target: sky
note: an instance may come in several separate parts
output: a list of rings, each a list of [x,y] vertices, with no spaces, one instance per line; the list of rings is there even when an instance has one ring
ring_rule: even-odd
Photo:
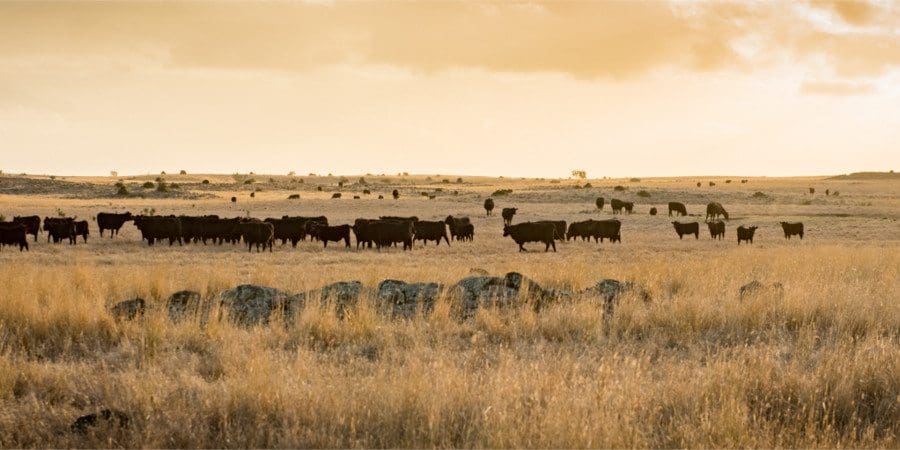
[[[565,178],[574,169],[586,170],[589,177],[708,175],[776,176],[838,174],[859,171],[896,169],[900,160],[900,2],[885,0],[854,1],[730,2],[607,1],[551,2],[331,2],[0,2],[0,171],[66,175],[142,174],[183,170],[199,173],[414,173]]]

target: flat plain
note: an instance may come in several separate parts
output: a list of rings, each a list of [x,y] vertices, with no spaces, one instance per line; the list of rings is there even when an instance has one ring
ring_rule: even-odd
[[[73,216],[90,221],[91,238],[74,246],[48,243],[43,232],[27,253],[3,246],[0,256],[0,447],[896,447],[900,426],[900,183],[894,174],[832,178],[701,177],[564,180],[442,176],[361,175],[342,177],[184,174],[162,176],[170,187],[166,194],[140,187],[160,175],[120,178],[132,195],[116,196],[117,177],[0,176],[0,213],[8,220],[17,215]],[[609,312],[587,296],[542,308],[480,309],[472,319],[459,320],[446,299],[431,312],[405,321],[384,317],[369,298],[340,319],[328,308],[306,307],[293,322],[247,329],[224,321],[169,323],[164,302],[174,292],[188,288],[211,300],[224,290],[247,282],[299,293],[338,281],[357,280],[372,288],[385,279],[452,284],[475,272],[499,275],[515,270],[543,286],[579,292],[606,278],[636,282],[652,294],[650,301],[626,296]],[[475,241],[378,251],[308,241],[258,254],[238,245],[146,245],[130,222],[116,239],[100,238],[94,219],[98,211],[143,213],[266,217],[326,215],[333,225],[390,214],[439,221],[450,214],[469,216],[475,227]],[[634,213],[622,215],[622,243],[559,242],[555,253],[534,242],[524,254],[502,232],[501,208],[518,207],[514,222],[550,219],[571,221],[611,218],[610,198],[636,202]],[[130,418],[128,427],[100,426],[81,434],[69,430],[74,418],[104,408],[124,411]],[[669,201],[685,202],[690,216],[677,220],[702,222],[700,238],[677,239],[666,206]],[[730,213],[725,240],[713,241],[703,224],[707,202],[720,202]],[[152,306],[142,320],[116,321],[108,310],[113,304],[138,296]],[[760,295],[741,301],[737,290],[752,281],[783,284],[783,295]],[[804,222],[806,238],[785,240],[779,221]],[[753,245],[737,245],[735,229],[740,224],[759,226]],[[512,192],[495,196],[495,215],[486,217],[482,201],[503,188]],[[593,201],[602,195],[608,204],[599,211]]]

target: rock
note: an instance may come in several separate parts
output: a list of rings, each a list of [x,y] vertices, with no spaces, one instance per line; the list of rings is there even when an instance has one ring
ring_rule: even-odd
[[[458,282],[450,290],[451,296],[460,300],[462,317],[472,317],[479,307],[504,307],[513,306],[524,303],[530,303],[537,310],[544,306],[548,302],[556,299],[566,292],[545,289],[535,282],[519,273],[511,272],[502,277],[480,276],[472,276],[464,278]],[[523,287],[527,294],[522,296]]]
[[[642,285],[629,281],[623,282],[612,279],[604,279],[582,292],[583,295],[598,296],[603,300],[604,309],[607,314],[611,314],[614,307],[621,296],[625,295],[632,294],[644,301],[648,302],[652,300],[650,293]]]
[[[188,316],[198,314],[201,304],[201,296],[199,292],[184,290],[172,294],[167,301],[167,308],[169,317],[171,321],[177,323]]]
[[[472,267],[474,268],[470,268],[469,273],[471,275],[486,276],[490,275],[488,271],[484,269],[476,267]]]
[[[433,308],[435,302],[443,290],[443,286],[437,283],[430,282],[426,283],[407,283],[397,280],[388,279],[381,282],[377,287],[376,296],[378,300],[389,306],[393,317],[402,317],[407,318],[411,317],[420,309],[429,313]]]
[[[766,295],[779,299],[783,297],[784,291],[783,285],[779,282],[775,282],[770,285],[767,285],[757,280],[754,280],[742,286],[739,290],[739,298],[742,300],[755,296]]]
[[[146,303],[144,299],[140,298],[135,298],[129,300],[121,301],[110,308],[110,310],[115,319],[120,320],[132,320],[138,317],[143,316],[146,310]]]
[[[324,306],[330,302],[335,304],[336,313],[340,319],[344,317],[345,310],[357,304],[360,297],[370,292],[358,281],[340,281],[324,286],[317,291],[312,291],[307,293],[307,297],[318,296]]]
[[[223,311],[227,311],[229,320],[239,325],[250,326],[269,323],[273,312],[280,311],[285,322],[292,320],[297,310],[304,300],[304,296],[291,294],[274,288],[254,285],[245,284],[222,292],[219,296],[219,304]]]
[[[79,417],[71,424],[70,428],[73,432],[82,433],[87,433],[91,428],[103,425],[109,426],[113,426],[121,428],[127,428],[130,423],[130,417],[122,411],[110,409],[104,409],[99,412],[87,414]]]

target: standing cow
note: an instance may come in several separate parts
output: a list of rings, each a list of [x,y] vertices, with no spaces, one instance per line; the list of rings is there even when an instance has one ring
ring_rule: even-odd
[[[511,225],[513,218],[517,211],[517,208],[503,208],[501,212],[502,217],[504,221],[505,226]]]
[[[739,246],[742,241],[746,241],[752,245],[755,232],[758,227],[754,226],[746,227],[740,225],[737,229],[737,237]]]
[[[681,223],[677,221],[672,222],[672,223],[676,232],[681,240],[684,234],[685,235],[695,234],[695,239],[699,239],[699,225],[697,222],[685,223]]]
[[[725,233],[725,224],[722,220],[718,220],[713,222],[707,222],[711,237],[714,239],[724,239]]]
[[[605,200],[603,197],[599,197],[595,200],[595,204],[597,208],[597,209],[602,210],[604,206],[605,202]]]
[[[21,224],[26,226],[26,234],[30,234],[34,236],[34,240],[36,243],[40,228],[41,220],[39,216],[34,215],[32,216],[18,216],[14,217],[12,223]]]
[[[102,212],[97,214],[96,218],[99,230],[100,236],[103,237],[103,233],[105,230],[109,230],[111,239],[119,233],[121,227],[128,221],[132,221],[133,217],[131,213],[127,212],[119,214],[115,213],[108,213]]]
[[[790,237],[797,234],[800,238],[802,240],[804,236],[804,226],[802,222],[792,223],[784,222],[780,222],[784,232],[785,238],[790,239]]]
[[[491,216],[493,210],[495,206],[494,202],[492,198],[487,198],[484,202],[483,206],[486,212],[486,216]]]

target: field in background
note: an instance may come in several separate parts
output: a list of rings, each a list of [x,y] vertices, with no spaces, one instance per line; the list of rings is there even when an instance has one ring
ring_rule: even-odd
[[[800,178],[785,179],[700,177],[629,180],[530,180],[436,176],[377,176],[349,177],[340,189],[340,177],[167,175],[164,181],[180,185],[166,194],[139,188],[158,176],[123,178],[133,198],[116,197],[115,178],[0,178],[0,215],[67,215],[90,219],[92,233],[87,245],[47,245],[46,234],[25,254],[4,246],[0,256],[0,446],[417,447],[623,447],[896,447],[900,426],[900,252],[900,188],[895,180]],[[342,322],[331,312],[310,307],[292,324],[245,330],[223,322],[170,324],[161,305],[172,292],[192,288],[211,298],[223,290],[247,282],[298,292],[342,280],[358,280],[372,287],[385,278],[452,283],[478,268],[497,275],[516,270],[545,286],[581,290],[604,278],[637,281],[653,294],[651,303],[628,297],[607,317],[594,299],[560,302],[541,312],[484,310],[471,320],[459,323],[442,303],[432,315],[402,322],[384,318],[366,301]],[[93,217],[98,211],[151,210],[159,214],[217,214],[228,216],[327,215],[332,223],[350,223],[359,216],[414,215],[430,220],[469,214],[475,226],[475,242],[379,252],[305,243],[258,255],[238,246],[145,246],[131,223],[116,240],[100,239]],[[560,243],[555,255],[532,243],[523,255],[502,233],[501,207],[518,206],[516,220],[609,218],[609,206],[598,212],[593,201],[598,196],[636,202],[635,214],[622,216],[622,244]],[[665,210],[667,201],[683,201],[701,223],[706,202],[719,201],[732,213],[724,241],[716,242],[701,228],[701,238],[678,241]],[[74,417],[104,407],[126,410],[134,421],[127,431],[102,428],[84,437],[67,431]],[[106,310],[112,303],[140,295],[157,307],[142,322],[116,323]],[[784,284],[784,298],[764,296],[741,302],[736,291],[751,279]],[[804,221],[806,240],[784,240],[778,221]],[[753,246],[737,246],[734,228],[741,223],[760,226]],[[513,193],[496,197],[495,217],[485,218],[482,201],[499,188]],[[401,191],[400,201],[389,198],[392,189]],[[653,205],[661,215],[647,215]]]

